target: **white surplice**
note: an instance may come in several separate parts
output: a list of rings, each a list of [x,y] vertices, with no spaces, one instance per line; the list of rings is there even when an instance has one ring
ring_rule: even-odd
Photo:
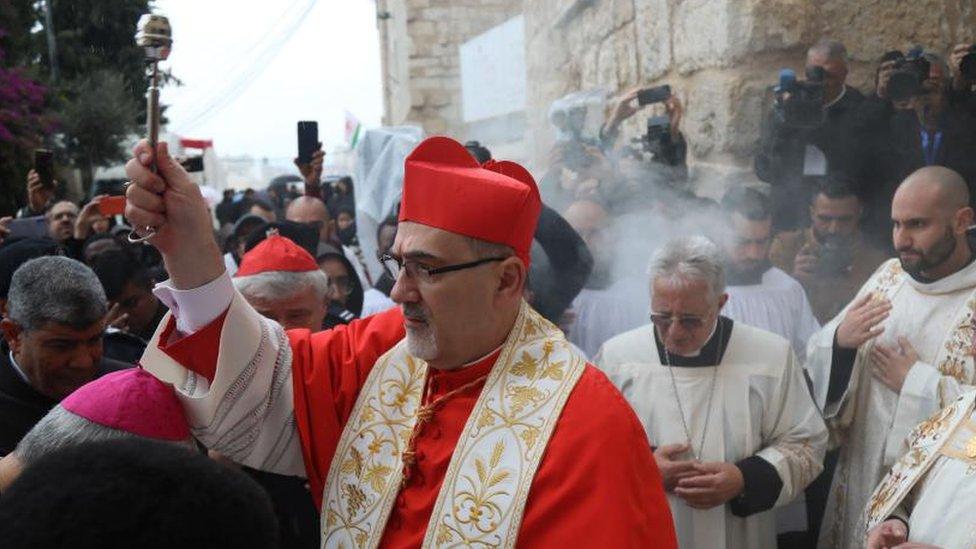
[[[608,288],[599,290],[584,288],[573,301],[572,308],[575,318],[567,335],[568,339],[582,350],[588,358],[594,357],[603,343],[615,336],[642,325],[648,321],[650,312],[648,301],[649,295],[649,283],[645,280],[623,279],[616,282]]]
[[[759,456],[774,467],[783,484],[775,506],[790,503],[820,473],[827,440],[826,428],[810,396],[802,373],[786,340],[774,334],[735,322],[720,366],[671,367],[696,451],[705,431],[702,461],[734,463],[751,456]],[[605,343],[596,362],[622,392],[642,421],[653,446],[688,442],[668,371],[660,362],[652,329],[648,325],[620,335]],[[680,546],[684,548],[771,548],[776,546],[775,518],[772,510],[741,518],[732,514],[728,504],[705,510],[695,510],[674,494],[668,494]],[[713,373],[716,379],[709,426],[705,432],[706,411]]]
[[[726,290],[730,298],[721,313],[734,321],[762,329],[784,337],[791,345],[801,364],[804,362],[806,347],[809,338],[821,328],[813,312],[805,291],[799,282],[780,269],[774,267],[767,270],[763,275],[760,284],[750,285],[729,285]]]
[[[813,382],[816,401],[822,406],[833,440],[842,446],[822,525],[819,548],[862,547],[865,528],[863,511],[874,489],[886,472],[907,449],[906,438],[914,427],[968,389],[974,382],[972,344],[974,332],[973,309],[976,304],[976,262],[936,282],[922,283],[905,274],[896,258],[881,266],[862,288],[852,302],[867,293],[890,300],[894,308],[883,323],[884,333],[858,348],[849,383],[837,402],[826,403],[835,333],[846,312],[846,308],[810,340],[806,368]],[[872,376],[869,356],[875,344],[897,346],[899,336],[907,338],[920,358],[911,368],[899,395]]]

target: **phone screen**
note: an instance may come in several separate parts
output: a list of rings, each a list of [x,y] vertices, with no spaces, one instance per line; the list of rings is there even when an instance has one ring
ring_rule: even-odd
[[[123,214],[125,209],[126,201],[125,196],[109,196],[101,199],[98,204],[98,209],[103,216],[110,217]]]
[[[48,187],[53,186],[54,182],[53,152],[45,149],[35,149],[34,154],[34,168],[40,178],[43,185]]]
[[[638,103],[642,106],[662,102],[668,100],[671,95],[671,89],[669,85],[665,85],[657,87],[644,89],[638,92]]]
[[[7,226],[10,232],[6,238],[44,238],[47,234],[47,225],[45,215],[32,217],[12,219]]]
[[[310,163],[312,159],[312,155],[319,146],[318,135],[318,127],[316,121],[299,121],[297,124],[298,148],[298,162],[304,164]]]

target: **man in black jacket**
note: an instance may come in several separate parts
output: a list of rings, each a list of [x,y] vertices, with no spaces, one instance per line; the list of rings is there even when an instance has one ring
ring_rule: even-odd
[[[878,128],[876,120],[863,110],[864,97],[858,90],[847,85],[848,65],[847,49],[840,42],[823,39],[809,49],[806,62],[807,73],[822,74],[823,96],[823,119],[820,125],[799,127],[784,116],[782,108],[775,108],[767,116],[763,125],[759,151],[755,159],[755,170],[758,177],[773,186],[774,217],[773,224],[775,230],[793,230],[803,225],[807,215],[806,209],[814,184],[828,174],[840,173],[864,186],[870,186],[873,180],[872,155],[868,154],[867,147]],[[781,96],[781,102],[796,101],[796,97]]]
[[[885,93],[884,82],[889,79],[896,59],[883,59],[879,69],[878,91],[866,102],[877,106],[874,110],[883,113],[883,134],[873,143],[878,173],[882,178],[881,183],[865,202],[868,215],[864,228],[866,235],[877,243],[890,247],[891,226],[889,206],[899,183],[921,167],[936,165],[947,167],[959,173],[967,183],[971,196],[976,197],[976,120],[963,104],[953,101],[950,66],[939,54],[909,52],[909,60],[922,58],[928,66],[928,77],[912,98],[895,104]]]
[[[129,367],[127,364],[102,358],[102,335],[107,304],[104,292],[95,274],[80,262],[64,257],[42,257],[28,261],[14,273],[8,296],[6,317],[0,323],[5,342],[0,348],[0,456],[13,450],[19,440],[57,403],[80,386],[106,373]]]
[[[895,185],[916,170],[925,166],[936,165],[947,167],[959,173],[966,181],[972,197],[976,187],[976,124],[970,114],[952,104],[950,98],[951,75],[949,67],[943,57],[927,52],[923,56],[929,63],[929,78],[922,83],[922,92],[914,101],[911,109],[896,111],[890,119],[889,135],[890,157],[884,163],[892,169],[888,179],[892,182],[892,196]]]

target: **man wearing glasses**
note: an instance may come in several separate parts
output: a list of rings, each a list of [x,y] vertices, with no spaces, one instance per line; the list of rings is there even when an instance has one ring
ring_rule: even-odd
[[[652,259],[651,324],[620,335],[605,343],[596,361],[628,399],[644,424],[649,440],[656,445],[655,455],[668,495],[680,547],[741,548],[776,547],[776,520],[771,508],[791,502],[819,474],[827,440],[827,430],[810,396],[800,368],[787,341],[780,336],[736,322],[719,314],[726,302],[724,267],[718,247],[705,237],[687,237],[667,243]]]
[[[406,160],[399,230],[385,263],[395,284],[390,295],[401,307],[326,332],[285,331],[260,316],[231,288],[209,226],[210,220],[198,191],[162,144],[156,151],[159,176],[148,170],[153,152],[143,141],[129,164],[128,217],[135,225],[156,227],[153,243],[163,256],[172,279],[156,291],[174,307],[143,358],[143,367],[176,387],[198,440],[234,461],[270,472],[306,476],[321,509],[322,547],[516,546],[535,547],[676,547],[672,523],[653,456],[636,416],[602,373],[590,365],[562,334],[523,302],[530,247],[542,203],[533,179],[522,167],[506,161],[480,167],[460,143],[439,136],[422,142]]]

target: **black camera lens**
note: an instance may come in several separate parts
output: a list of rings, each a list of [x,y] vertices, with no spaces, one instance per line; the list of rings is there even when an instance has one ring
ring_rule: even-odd
[[[962,76],[969,81],[976,80],[976,44],[970,49],[970,53],[964,56],[960,62],[959,69]]]
[[[888,82],[888,95],[894,101],[905,101],[919,95],[923,92],[922,84],[928,78],[930,70],[930,62],[919,55],[912,55],[897,62]]]
[[[922,88],[921,83],[916,73],[912,71],[898,71],[891,74],[887,88],[889,98],[893,101],[899,102],[908,100],[920,94]]]
[[[820,66],[807,66],[806,69],[806,77],[809,82],[823,82],[826,76],[826,72],[824,68]]]

